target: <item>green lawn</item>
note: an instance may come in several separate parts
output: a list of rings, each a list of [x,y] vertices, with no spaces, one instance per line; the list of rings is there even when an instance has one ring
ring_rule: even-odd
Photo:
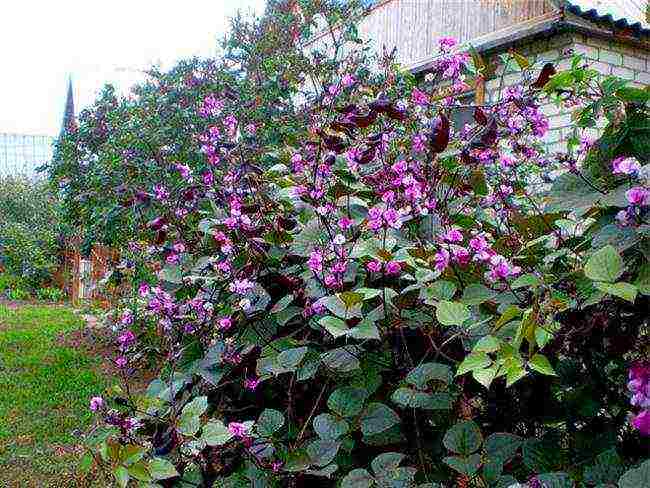
[[[80,435],[91,423],[92,416],[88,409],[88,398],[103,391],[106,385],[99,366],[101,358],[90,355],[84,347],[66,346],[62,338],[80,328],[83,322],[69,308],[57,306],[25,305],[15,309],[0,305],[0,487],[50,487],[83,486],[75,476]]]

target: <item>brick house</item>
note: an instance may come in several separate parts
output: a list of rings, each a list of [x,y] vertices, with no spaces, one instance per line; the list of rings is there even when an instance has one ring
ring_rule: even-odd
[[[590,60],[593,67],[605,75],[615,75],[628,80],[638,86],[650,85],[650,24],[647,18],[650,14],[647,0],[366,0],[367,10],[357,27],[360,37],[371,42],[375,49],[396,49],[397,60],[415,74],[425,74],[437,55],[437,39],[443,36],[453,36],[462,43],[472,44],[485,58],[494,57],[512,48],[528,57],[531,61],[555,63],[560,69],[568,67],[572,51],[582,53]],[[543,108],[550,119],[550,130],[546,138],[549,150],[562,149],[571,121],[571,113],[560,113],[557,108],[549,104]],[[493,99],[498,91],[502,71],[497,70],[495,77],[466,95],[480,101]],[[505,73],[503,87],[519,81],[519,73]],[[318,42],[318,34],[313,41]]]

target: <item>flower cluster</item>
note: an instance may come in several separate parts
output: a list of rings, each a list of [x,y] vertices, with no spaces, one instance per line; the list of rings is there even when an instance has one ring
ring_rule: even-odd
[[[629,375],[628,389],[632,394],[631,402],[632,406],[640,409],[640,412],[633,417],[632,424],[643,436],[650,436],[650,363],[637,363],[630,368]]]

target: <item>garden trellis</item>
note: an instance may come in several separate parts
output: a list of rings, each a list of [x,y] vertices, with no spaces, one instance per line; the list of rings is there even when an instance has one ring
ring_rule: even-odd
[[[52,159],[54,138],[46,135],[31,135],[7,133],[0,133],[0,176],[9,176],[22,175],[30,177],[36,177],[38,168],[49,162]]]

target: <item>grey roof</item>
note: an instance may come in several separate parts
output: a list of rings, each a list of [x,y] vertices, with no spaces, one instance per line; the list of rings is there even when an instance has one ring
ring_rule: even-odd
[[[567,10],[586,19],[596,22],[604,22],[621,29],[630,29],[638,33],[650,34],[650,25],[646,18],[647,0],[566,0],[566,6]]]

